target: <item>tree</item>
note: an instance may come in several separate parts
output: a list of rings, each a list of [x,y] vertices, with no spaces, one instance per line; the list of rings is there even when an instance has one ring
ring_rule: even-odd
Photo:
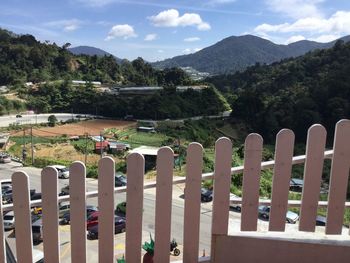
[[[54,127],[55,126],[57,121],[58,121],[55,115],[50,115],[48,118],[48,123],[50,127]]]

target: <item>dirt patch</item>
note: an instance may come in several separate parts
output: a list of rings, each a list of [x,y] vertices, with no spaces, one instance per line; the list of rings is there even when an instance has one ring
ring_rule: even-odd
[[[50,158],[59,160],[74,161],[80,161],[84,162],[85,160],[85,155],[82,153],[77,151],[73,146],[68,143],[62,143],[60,144],[36,144],[35,147],[35,151],[34,156],[37,158],[45,158],[49,156]],[[97,164],[100,158],[100,155],[94,154],[88,154],[87,157],[87,163],[90,164]],[[112,156],[111,157],[116,161],[118,161],[118,159]]]
[[[71,136],[83,136],[87,133],[89,136],[94,135],[99,135],[101,131],[107,128],[126,129],[124,128],[136,127],[136,122],[125,121],[109,120],[90,120],[88,121],[84,121],[77,123],[66,124],[62,125],[58,125],[54,127],[37,128],[33,128],[33,136],[46,137],[52,137],[64,135]],[[11,135],[14,136],[22,136],[24,132],[17,132]]]

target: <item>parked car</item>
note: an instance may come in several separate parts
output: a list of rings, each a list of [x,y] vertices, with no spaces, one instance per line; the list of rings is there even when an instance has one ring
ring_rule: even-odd
[[[213,193],[212,191],[205,188],[201,188],[201,201],[204,202],[208,202],[212,201],[213,197]]]
[[[62,165],[53,165],[50,167],[56,168],[56,169],[58,172],[58,177],[61,178],[65,179],[69,178],[69,169],[66,167]]]
[[[326,217],[318,215],[316,218],[316,226],[326,226],[327,219],[326,218]]]
[[[98,211],[98,208],[94,206],[90,205],[87,205],[86,208],[86,216],[87,218],[94,212]],[[70,224],[70,212],[71,211],[67,212],[63,215],[61,220],[60,223],[63,224]]]
[[[116,207],[115,213],[118,214],[116,213],[120,214],[124,214],[125,216],[126,212],[126,202],[122,202],[120,203],[116,206]]]
[[[70,211],[70,204],[68,203],[60,203],[59,206],[59,218],[62,218],[64,214],[65,214]]]
[[[70,189],[69,185],[67,185],[61,188],[61,192],[60,195],[69,195],[69,187]]]
[[[91,213],[87,219],[87,230],[88,230],[98,224],[98,220],[99,212],[97,211],[92,213]]]
[[[43,229],[42,218],[39,219],[32,223],[32,233],[33,243],[36,244],[37,244],[43,241]]]
[[[290,187],[289,187],[291,191],[301,192],[304,184],[304,180],[296,178],[291,178],[290,183]]]
[[[9,155],[5,154],[1,154],[0,157],[0,163],[10,163],[11,161],[11,157]]]
[[[269,219],[270,213],[270,206],[259,206],[258,211],[259,217],[263,218],[267,220]],[[287,211],[286,216],[286,222],[293,224],[295,224],[299,218],[299,216],[298,214],[291,211]]]
[[[238,199],[240,198],[237,195],[230,193],[230,204],[230,208],[232,208],[239,212],[241,211],[241,204],[233,203],[231,201]]]
[[[15,212],[11,211],[7,213],[3,216],[3,221],[5,231],[6,230],[10,230],[14,228],[15,226],[15,218],[14,213]]]
[[[115,216],[115,234],[120,233],[121,233],[125,232],[126,224],[125,217]],[[98,239],[98,224],[89,229],[87,234],[87,238],[92,240],[93,239]]]
[[[118,173],[116,174],[115,175],[115,187],[117,187],[126,186],[127,184],[127,180],[125,176],[126,175],[120,174],[122,173]]]

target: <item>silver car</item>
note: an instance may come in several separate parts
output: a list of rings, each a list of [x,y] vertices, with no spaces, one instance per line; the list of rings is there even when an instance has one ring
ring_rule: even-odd
[[[270,210],[271,210],[270,206],[259,206],[258,212],[260,217],[261,217],[267,220],[268,219],[269,219]],[[298,214],[288,210],[286,214],[286,222],[293,224],[294,224],[298,221],[299,217],[299,215]]]
[[[7,213],[6,213],[3,218],[4,229],[6,230],[10,230],[14,228],[15,226],[15,218],[14,213],[15,212],[11,211]]]

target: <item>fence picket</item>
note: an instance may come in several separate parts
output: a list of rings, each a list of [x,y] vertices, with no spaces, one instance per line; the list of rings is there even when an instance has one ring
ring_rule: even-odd
[[[157,175],[156,182],[157,180],[156,193],[156,205],[155,212],[156,216],[155,221],[155,240],[154,263],[164,263],[169,262],[170,258],[169,248],[170,250],[171,220],[172,198],[172,182],[173,176],[174,154],[171,148],[167,147],[163,147],[158,150],[157,157]]]
[[[327,220],[326,227],[326,234],[340,234],[342,230],[343,219],[347,189],[349,173],[350,161],[350,142],[349,138],[350,130],[350,120],[340,120],[336,125],[335,133],[333,150],[334,150],[332,162],[330,182],[330,188],[328,198]]]
[[[213,248],[215,247],[216,237],[218,235],[226,235],[228,232],[229,203],[229,201],[231,178],[232,148],[232,143],[230,139],[223,137],[217,140],[215,146],[215,157],[214,180],[213,203],[212,226],[211,251],[211,256],[212,262],[215,262],[215,256]]]
[[[43,223],[43,241],[45,262],[51,263],[59,263],[60,261],[59,231],[58,226],[58,173],[56,169],[51,167],[47,167],[42,170],[41,174],[42,196],[42,208],[43,213],[42,217]]]
[[[294,144],[294,139],[295,137],[293,131],[286,129],[282,129],[276,136],[275,163],[273,176],[272,195],[270,216],[269,223],[269,231],[284,231],[285,229],[286,214],[287,210],[289,189],[291,175],[292,163]]]
[[[257,229],[258,208],[260,175],[261,171],[262,150],[263,140],[259,134],[253,133],[248,135],[245,141],[244,165],[243,180],[243,184],[242,188],[243,192],[242,196],[241,229],[243,231],[256,231]]]
[[[125,258],[127,262],[141,262],[141,255],[142,233],[143,202],[143,191],[145,162],[144,158],[141,154],[133,153],[128,156],[127,161],[127,192],[126,201],[127,205],[126,222],[126,235]]]
[[[98,220],[99,236],[99,262],[104,263],[111,263],[115,262],[114,255],[114,233],[115,229],[114,216],[114,211],[115,207],[114,202],[115,174],[115,164],[114,160],[110,157],[104,157],[99,161],[98,168],[98,196],[99,216]]]
[[[31,217],[30,205],[29,188],[29,179],[28,175],[24,172],[16,172],[12,175],[13,191],[13,196],[14,212],[16,223],[15,229],[16,241],[16,245],[17,261],[21,263],[32,263],[33,259],[32,247],[33,249],[32,240]]]
[[[185,202],[184,213],[184,239],[183,243],[184,247],[183,254],[183,262],[186,263],[190,262],[194,262],[198,260],[199,242],[200,218],[200,209],[201,199],[200,195],[201,187],[201,180],[203,161],[203,148],[201,144],[195,143],[191,143],[187,149],[186,166]]]
[[[321,182],[322,177],[322,173],[324,161],[324,155],[326,139],[327,132],[323,126],[318,124],[315,124],[309,128],[308,133],[306,151],[306,157],[304,169],[304,183],[303,187],[301,208],[300,213],[300,217],[299,230],[301,231],[314,232],[317,213],[317,208],[319,199]]]
[[[85,182],[86,170],[85,166],[81,161],[76,161],[71,165],[69,170],[70,176],[69,180],[70,206],[70,214],[71,236],[71,263],[86,263],[86,199],[85,195],[86,187],[86,180]]]

